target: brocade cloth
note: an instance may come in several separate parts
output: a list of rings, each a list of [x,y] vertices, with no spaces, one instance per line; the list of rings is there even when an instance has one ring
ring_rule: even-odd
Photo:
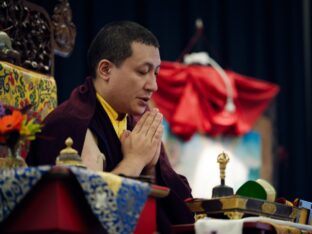
[[[74,174],[84,193],[85,197],[93,212],[100,222],[105,230],[109,233],[131,233],[133,232],[141,212],[150,192],[150,186],[146,183],[141,182],[131,179],[125,178],[106,172],[96,172],[84,169],[73,167],[68,167],[70,171]],[[7,218],[17,205],[24,197],[42,178],[46,174],[51,170],[52,166],[41,166],[34,167],[0,170],[0,222]]]

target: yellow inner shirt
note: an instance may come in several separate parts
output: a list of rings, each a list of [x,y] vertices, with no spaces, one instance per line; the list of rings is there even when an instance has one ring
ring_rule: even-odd
[[[127,118],[126,114],[122,120],[118,120],[118,114],[104,99],[104,98],[97,93],[96,94],[97,98],[107,114],[111,122],[118,137],[119,138],[124,130],[126,130],[127,126]]]

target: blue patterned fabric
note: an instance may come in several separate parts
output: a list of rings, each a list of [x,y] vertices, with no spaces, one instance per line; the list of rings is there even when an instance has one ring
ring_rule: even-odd
[[[6,218],[15,207],[30,190],[41,178],[42,176],[50,170],[51,166],[42,166],[40,167],[32,167],[24,168],[10,169],[0,170],[0,222]]]
[[[98,174],[84,169],[71,167],[71,170],[75,175],[83,189],[87,200],[91,206],[92,210],[103,226],[108,233],[131,233],[133,232],[140,214],[150,192],[150,186],[146,183],[141,182],[125,178],[114,180],[116,181],[109,181]],[[121,183],[119,187],[118,183],[120,179]]]
[[[143,183],[135,180],[120,177],[110,173],[89,171],[89,170],[73,167],[68,167],[75,176],[83,189],[85,196],[93,212],[104,228],[109,234],[118,233],[124,233],[128,234],[133,232],[141,212],[150,192],[150,187],[147,183]],[[21,200],[42,177],[45,174],[50,171],[51,166],[42,166],[38,167],[34,167],[0,170],[0,222],[4,220]]]
[[[116,211],[119,217],[127,223],[126,229],[119,233],[131,233],[135,227],[141,211],[147,199],[148,195],[150,191],[150,187],[146,183],[142,187],[142,183],[132,180],[124,178],[121,186],[118,192],[118,196],[116,197],[117,201],[117,209]]]

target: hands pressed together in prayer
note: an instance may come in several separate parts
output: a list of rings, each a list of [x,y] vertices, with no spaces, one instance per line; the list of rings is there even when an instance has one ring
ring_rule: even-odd
[[[163,133],[162,120],[163,116],[156,107],[155,109],[145,112],[132,131],[132,132],[128,130],[124,131],[120,139],[122,145],[123,159],[113,171],[115,173],[121,173],[130,176],[139,176],[143,170],[149,172],[147,171],[153,170],[159,158],[162,137]]]

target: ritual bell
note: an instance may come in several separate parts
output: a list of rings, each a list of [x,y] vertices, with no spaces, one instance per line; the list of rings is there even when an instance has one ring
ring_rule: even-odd
[[[226,165],[229,161],[229,158],[227,154],[223,152],[222,153],[218,155],[217,160],[218,164],[219,162],[220,176],[221,181],[220,185],[214,187],[212,193],[212,198],[222,197],[226,196],[230,196],[234,194],[233,189],[234,188],[225,185],[225,175]]]

